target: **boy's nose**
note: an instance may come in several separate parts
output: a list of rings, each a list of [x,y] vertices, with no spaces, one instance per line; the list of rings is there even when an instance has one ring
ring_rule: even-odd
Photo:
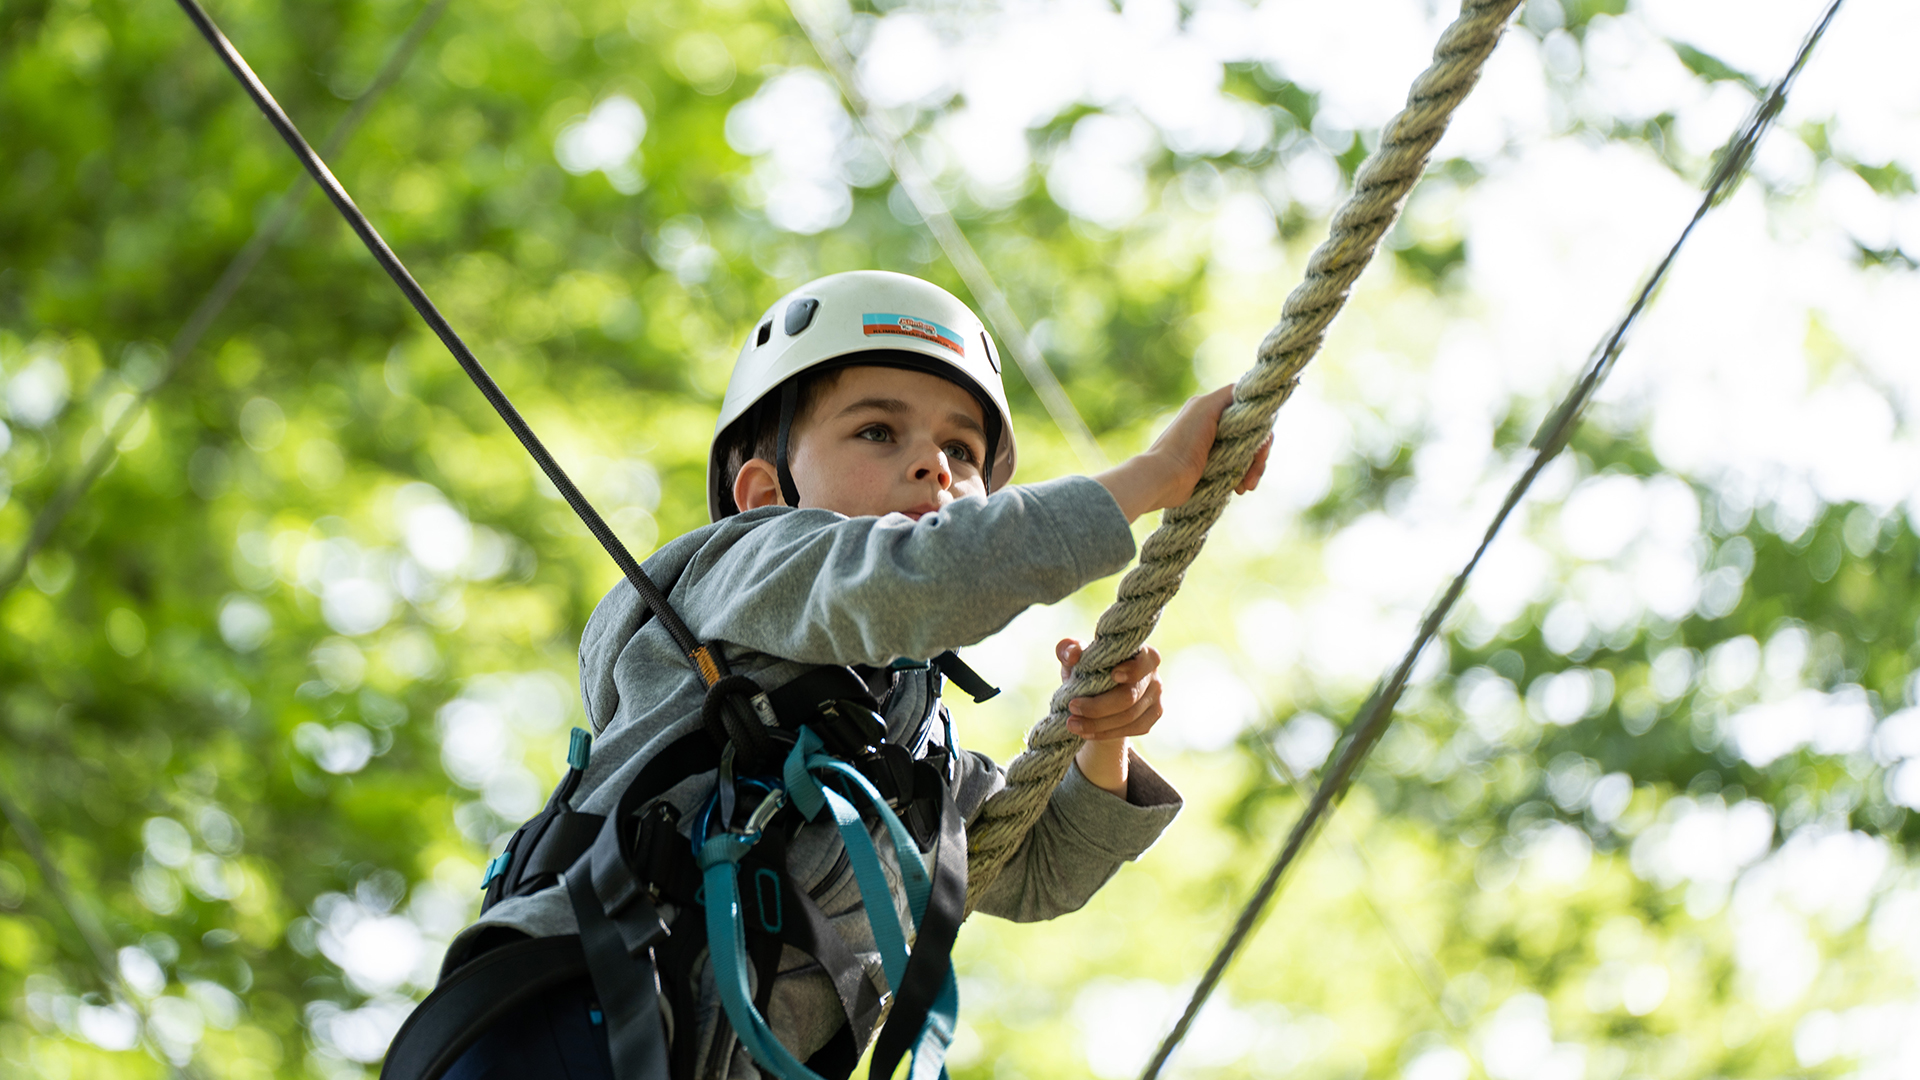
[[[934,479],[940,489],[948,489],[952,483],[952,474],[950,462],[944,452],[936,448],[916,460],[911,474],[914,480],[919,481]]]

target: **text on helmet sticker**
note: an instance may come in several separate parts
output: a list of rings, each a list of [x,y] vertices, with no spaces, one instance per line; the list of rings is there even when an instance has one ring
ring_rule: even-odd
[[[908,316],[886,313],[868,313],[863,315],[863,333],[867,335],[892,334],[911,336],[935,342],[964,357],[965,347],[959,334],[937,323]]]

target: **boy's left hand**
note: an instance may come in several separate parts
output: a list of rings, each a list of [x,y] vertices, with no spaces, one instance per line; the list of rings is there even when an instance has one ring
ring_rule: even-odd
[[[1096,696],[1075,698],[1069,703],[1068,729],[1088,741],[1102,741],[1147,734],[1162,716],[1161,682],[1157,673],[1161,658],[1157,650],[1146,645],[1132,658],[1115,667],[1112,672],[1116,687]],[[1068,637],[1055,646],[1063,680],[1069,676],[1084,651],[1078,641]]]

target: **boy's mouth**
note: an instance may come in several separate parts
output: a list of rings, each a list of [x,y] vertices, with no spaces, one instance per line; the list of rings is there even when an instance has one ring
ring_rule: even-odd
[[[937,504],[929,503],[913,507],[900,511],[904,515],[917,522],[926,514],[937,512],[940,508]]]

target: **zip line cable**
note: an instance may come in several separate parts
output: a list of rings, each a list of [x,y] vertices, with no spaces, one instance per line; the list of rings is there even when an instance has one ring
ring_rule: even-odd
[[[49,540],[60,523],[118,456],[118,445],[146,405],[178,372],[257,265],[297,216],[307,180],[300,178],[277,198],[264,222],[231,261],[171,342],[167,364],[135,398],[80,470],[37,514],[28,538],[0,578],[0,599],[18,584],[32,555]],[[166,1060],[146,1035],[151,1016],[137,995],[133,994],[118,969],[110,939],[96,917],[81,904],[31,814],[9,794],[6,780],[0,777],[0,811],[39,870],[55,902],[80,935],[108,992],[140,1017],[143,1041],[157,1059]],[[450,0],[431,0],[407,27],[372,80],[330,132],[324,144],[328,153],[336,152],[351,137],[382,95],[395,83]],[[172,1067],[177,1075],[195,1077],[190,1065]]]
[[[833,29],[819,20],[810,0],[789,0],[789,9],[861,123],[880,148],[890,168],[931,233],[985,313],[1003,347],[1013,355],[1031,387],[1069,443],[1085,472],[1103,471],[1111,463],[998,284],[958,224],[920,160],[907,144],[906,135],[868,101],[857,85],[853,59]]]
[[[1758,105],[1742,129],[1722,151],[1695,212],[1626,311],[1589,360],[1584,373],[1530,441],[1536,456],[1508,493],[1475,551],[1425,618],[1413,642],[1384,685],[1375,692],[1351,724],[1334,767],[1324,779],[1252,898],[1248,901],[1190,999],[1183,1014],[1142,1074],[1142,1080],[1154,1080],[1188,1031],[1232,959],[1251,934],[1290,867],[1351,784],[1361,764],[1392,722],[1394,708],[1420,655],[1464,591],[1467,580],[1544,467],[1564,449],[1597,390],[1615,365],[1629,334],[1702,218],[1729,195],[1744,173],[1759,140],[1784,106],[1788,91],[1845,0],[1833,0],[1805,38],[1789,70]]]
[[[139,419],[145,406],[179,373],[208,330],[235,297],[244,282],[299,215],[308,189],[306,177],[297,177],[275,201],[264,221],[230,262],[170,342],[166,364],[134,397],[83,465],[36,514],[24,543],[0,575],[0,600],[20,582],[32,557],[47,543],[68,514],[118,458],[120,442]],[[398,78],[450,0],[431,0],[407,27],[378,72],[326,137],[320,153],[330,156],[342,149],[380,98]]]
[[[627,549],[556,461],[485,368],[408,271],[223,33],[196,0],[177,0],[180,6],[375,258],[447,349],[631,584],[709,687],[726,674],[719,654],[698,642]]]

